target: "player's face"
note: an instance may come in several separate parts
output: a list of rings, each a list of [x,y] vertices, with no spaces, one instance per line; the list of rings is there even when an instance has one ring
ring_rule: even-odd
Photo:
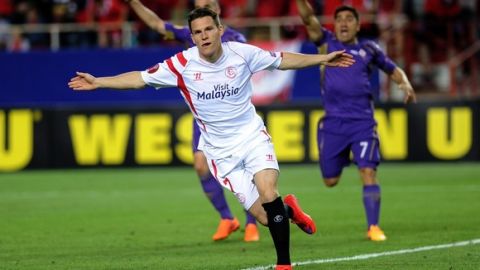
[[[214,62],[220,57],[222,52],[221,45],[221,37],[223,33],[223,26],[217,26],[213,18],[209,16],[198,18],[191,22],[191,33],[193,41],[196,45],[199,51],[202,58],[210,62]]]
[[[195,0],[195,8],[208,8],[217,13],[218,14],[220,14],[220,8],[217,1],[213,0]]]
[[[340,11],[335,18],[335,33],[338,40],[343,43],[352,43],[356,42],[356,35],[360,29],[360,25],[358,21],[355,17],[353,13],[349,11]]]

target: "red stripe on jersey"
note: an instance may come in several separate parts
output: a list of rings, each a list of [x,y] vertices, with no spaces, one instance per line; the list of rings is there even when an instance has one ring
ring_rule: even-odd
[[[179,52],[181,53],[177,53],[176,56],[182,66],[185,66],[187,62],[186,58],[184,57],[183,52]]]
[[[182,92],[188,103],[189,107],[190,107],[192,112],[196,115],[198,115],[194,106],[189,92],[184,81],[182,76],[177,70],[173,64],[171,57],[170,59],[166,60],[166,62],[169,68],[177,77],[177,85],[178,87]]]

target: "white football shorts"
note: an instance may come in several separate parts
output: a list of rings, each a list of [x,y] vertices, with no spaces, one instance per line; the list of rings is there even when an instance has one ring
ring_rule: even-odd
[[[246,210],[250,209],[250,208],[259,197],[259,195],[255,184],[252,177],[258,172],[265,169],[274,169],[279,171],[279,167],[271,140],[269,138],[256,144],[250,145],[243,155],[232,155],[224,158],[213,160],[208,159],[208,163],[210,170],[213,175],[220,183],[223,187],[233,192],[236,197]]]

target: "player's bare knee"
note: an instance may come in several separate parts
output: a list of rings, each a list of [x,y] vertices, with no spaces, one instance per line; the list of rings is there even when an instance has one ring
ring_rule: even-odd
[[[376,170],[372,168],[360,168],[359,171],[362,181],[364,185],[372,185],[377,184],[376,174]]]
[[[336,186],[340,178],[341,177],[334,177],[330,178],[324,178],[324,184],[328,187],[332,187]]]
[[[263,203],[267,202],[271,202],[275,200],[279,195],[277,188],[277,183],[278,171],[271,169],[267,169],[256,173],[254,176],[254,181],[258,191],[260,199]]]

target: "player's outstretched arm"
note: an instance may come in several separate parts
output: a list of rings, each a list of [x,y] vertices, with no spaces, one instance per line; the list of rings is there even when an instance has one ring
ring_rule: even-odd
[[[405,94],[404,103],[408,103],[411,102],[416,103],[416,95],[412,86],[408,79],[408,78],[405,73],[401,68],[397,67],[396,67],[394,71],[390,76],[391,79],[396,83],[397,83],[398,87],[405,92]]]
[[[283,70],[294,69],[298,69],[318,65],[323,65],[337,67],[348,67],[352,65],[355,61],[351,55],[342,50],[343,51],[335,51],[328,54],[304,54],[285,52],[283,54],[282,61],[278,69]]]
[[[323,33],[321,28],[321,24],[315,14],[308,0],[296,0],[296,2],[298,9],[299,13],[306,28],[310,40],[314,41],[318,41],[323,38]]]
[[[142,88],[146,85],[141,76],[141,73],[137,71],[133,71],[109,77],[96,77],[88,73],[76,72],[76,76],[72,78],[68,84],[69,87],[74,90],[94,90],[100,88],[123,89],[138,89]]]
[[[165,21],[163,20],[155,14],[152,10],[148,8],[139,0],[125,0],[144,23],[152,29],[158,32],[163,35],[165,35],[166,31],[165,25]]]

